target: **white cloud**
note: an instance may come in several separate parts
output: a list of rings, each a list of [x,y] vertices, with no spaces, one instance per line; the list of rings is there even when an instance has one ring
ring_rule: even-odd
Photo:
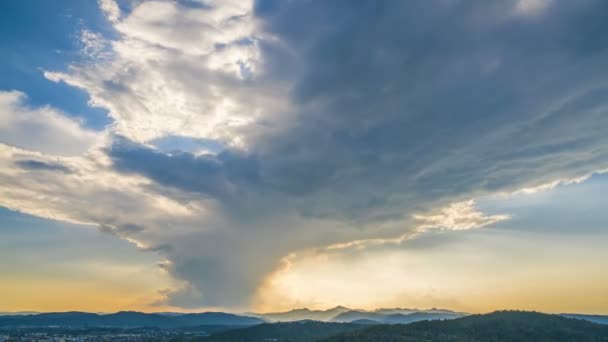
[[[17,91],[0,91],[0,143],[49,154],[62,155],[76,155],[84,153],[101,138],[101,134],[86,129],[77,121],[68,117],[58,110],[48,106],[35,108],[27,106],[25,94]]]
[[[382,224],[376,224],[375,228],[380,231],[384,228],[391,232],[398,231],[406,231],[403,234],[396,236],[368,238],[333,244],[314,249],[310,251],[304,251],[304,254],[312,252],[313,254],[322,253],[341,253],[349,251],[363,251],[370,248],[381,248],[391,246],[399,246],[403,244],[430,229],[435,229],[457,231],[461,231],[481,228],[490,225],[503,221],[511,219],[510,215],[487,215],[476,209],[474,199],[465,201],[452,203],[446,206],[424,214],[416,214],[412,215],[413,221],[405,219],[392,222],[385,222]],[[395,227],[391,229],[385,228],[391,227]]]
[[[117,22],[121,16],[121,12],[119,7],[115,1],[113,0],[99,0],[98,2],[100,7],[105,14],[108,19],[112,22]]]
[[[425,214],[417,214],[412,216],[422,224],[418,227],[423,230],[433,228],[452,230],[466,230],[479,228],[502,221],[510,219],[510,215],[492,215],[488,216],[476,209],[474,200],[462,201],[464,202],[453,203],[446,207],[439,210],[435,213]]]
[[[537,15],[541,13],[551,5],[552,0],[516,0],[514,8],[515,12],[522,15]]]
[[[52,156],[0,144],[0,205],[10,209],[45,218],[81,224],[98,226],[104,231],[126,239],[141,249],[153,249],[163,242],[193,233],[209,214],[207,210],[213,207],[203,200],[182,200],[169,197],[150,187],[150,181],[145,178],[136,176],[127,176],[116,172],[103,151],[103,147],[92,148],[85,155],[68,157]],[[36,161],[33,168],[22,161]],[[37,165],[45,165],[53,167],[41,167]]]
[[[126,17],[115,26],[117,30],[126,36],[168,49],[176,50],[186,54],[203,56],[215,52],[218,44],[230,44],[251,36],[253,32],[254,26],[252,18],[252,1],[210,1],[202,8],[187,9],[180,6],[177,2],[159,1],[152,1],[141,3]]]
[[[108,43],[102,35],[98,33],[93,32],[86,29],[81,31],[80,36],[80,41],[82,45],[81,53],[84,57],[92,59],[98,60],[110,57],[110,53],[107,51],[108,47],[107,48]]]
[[[205,3],[201,8],[182,7],[178,2],[158,1],[142,2],[119,19],[109,0],[100,3],[120,34],[120,39],[110,43],[112,56],[108,56],[105,40],[98,34],[88,31],[83,31],[84,55],[104,57],[94,65],[73,66],[69,73],[45,71],[46,78],[56,82],[62,81],[85,90],[90,94],[92,104],[106,109],[115,121],[114,130],[135,141],[146,142],[169,135],[222,140],[231,145],[244,145],[244,133],[256,130],[263,113],[274,106],[281,106],[284,101],[281,93],[288,91],[280,86],[261,87],[247,81],[261,73],[261,56],[254,32],[255,26],[252,16],[252,1],[221,1]]]

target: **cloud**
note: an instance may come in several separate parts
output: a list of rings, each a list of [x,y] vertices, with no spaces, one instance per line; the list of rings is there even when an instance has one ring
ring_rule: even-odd
[[[83,153],[101,138],[100,134],[82,127],[80,123],[68,117],[63,113],[51,107],[45,107],[33,108],[26,105],[26,95],[17,91],[0,91],[0,142],[22,148],[49,154],[62,155],[75,155]]]
[[[114,120],[106,145],[80,157],[59,160],[74,173],[45,175],[15,168],[15,158],[46,161],[45,157],[3,146],[2,184],[15,184],[2,192],[2,205],[38,215],[95,224],[167,259],[164,269],[187,285],[168,293],[167,302],[182,306],[246,306],[268,274],[290,253],[364,241],[390,241],[418,232],[414,214],[427,226],[461,231],[498,222],[507,216],[485,216],[467,200],[486,194],[538,187],[559,180],[573,180],[608,167],[607,115],[608,63],[605,35],[604,2],[553,3],[530,21],[512,15],[514,2],[490,1],[402,2],[303,1],[209,2],[204,6],[186,6],[180,2],[143,2],[125,12],[104,9],[120,36],[111,43],[112,57],[84,65],[75,65],[66,73],[46,71],[47,78],[82,88],[90,94],[92,104],[106,108]],[[173,136],[203,141],[219,148],[202,154],[158,149],[158,141]]]
[[[510,219],[510,215],[497,215],[485,216],[482,212],[475,210],[475,204],[474,200],[463,201],[465,202],[454,203],[445,208],[440,209],[437,213],[423,215],[419,214],[412,216],[421,223],[420,229],[424,229],[435,228],[451,230],[466,230],[479,228],[499,222]]]
[[[551,4],[552,0],[516,0],[515,11],[518,13],[526,15],[535,15],[539,13],[544,10]]]
[[[55,171],[67,173],[71,172],[69,168],[57,163],[52,163],[29,159],[24,160],[19,160],[14,163],[21,168],[26,170],[43,171]]]
[[[119,7],[115,1],[113,0],[99,0],[98,2],[101,9],[109,20],[113,23],[116,23],[119,19],[121,15],[121,12]]]
[[[110,0],[103,0],[102,4],[120,38],[109,43],[108,49],[100,49],[98,36],[85,40],[89,50],[103,52],[104,58],[95,65],[73,65],[69,73],[46,71],[45,75],[49,80],[66,83],[83,89],[89,93],[92,105],[104,107],[115,121],[114,130],[132,140],[145,143],[170,135],[219,140],[232,144],[243,145],[241,132],[263,124],[258,113],[271,106],[280,106],[281,85],[260,86],[260,83],[243,82],[260,72],[260,57],[257,39],[253,32],[255,24],[252,17],[250,1],[211,1],[202,6],[186,6],[183,2],[151,1],[137,3],[128,11],[119,16],[112,9],[116,4]],[[83,38],[95,35],[87,32]]]
[[[80,32],[80,41],[82,45],[81,54],[86,58],[92,59],[99,60],[110,57],[110,53],[107,50],[107,43],[106,39],[100,34],[94,32],[90,30],[85,29]]]

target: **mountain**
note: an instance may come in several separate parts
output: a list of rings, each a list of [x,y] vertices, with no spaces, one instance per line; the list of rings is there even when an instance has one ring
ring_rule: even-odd
[[[404,342],[424,341],[477,342],[491,341],[495,342],[534,341],[570,341],[575,342],[608,341],[608,326],[601,325],[582,320],[568,318],[557,315],[552,315],[533,312],[507,311],[501,311],[483,315],[472,315],[451,320],[443,320],[425,321],[402,325],[377,325],[354,331],[347,332],[332,336],[322,340],[326,342],[364,342],[381,341]]]
[[[149,327],[168,328],[187,327],[205,325],[222,325],[239,326],[260,324],[268,321],[275,322],[289,322],[307,320],[341,322],[345,323],[364,320],[385,323],[406,323],[426,319],[439,319],[454,318],[455,313],[446,310],[429,313],[410,309],[382,309],[374,311],[351,310],[341,305],[328,310],[321,310],[297,309],[286,312],[259,314],[238,315],[220,312],[188,313],[146,313],[126,311],[109,314],[104,314],[81,312],[40,313],[34,314],[19,314],[0,316],[0,327],[50,327],[77,328],[100,327],[123,328]]]
[[[374,313],[386,314],[386,315],[399,313],[400,314],[408,314],[417,312],[438,313],[446,313],[448,314],[453,313],[457,313],[451,310],[434,308],[428,309],[421,309],[399,308],[381,308],[379,309],[373,310]]]
[[[29,311],[19,311],[15,312],[0,312],[0,316],[12,316],[25,315],[38,314],[41,312]]]
[[[595,323],[601,324],[608,325],[608,315],[596,315],[576,314],[560,314],[561,316],[569,318],[580,319],[589,321]]]
[[[337,322],[346,323],[351,322],[357,320],[369,320],[376,321],[380,322],[386,315],[379,313],[372,312],[360,310],[350,310],[337,315],[329,320],[332,322]]]
[[[338,306],[331,309],[325,310],[310,310],[306,308],[293,310],[285,312],[269,313],[246,313],[248,315],[265,319],[269,321],[280,322],[288,322],[305,320],[328,321],[334,317],[344,312],[352,310],[342,306]]]
[[[206,312],[202,313],[195,313],[172,317],[175,320],[184,326],[207,325],[235,325],[247,326],[265,323],[265,321],[259,318],[255,317],[243,316],[220,312]]]
[[[187,313],[179,312],[155,312],[155,314],[166,316],[181,316],[186,314]]]
[[[385,314],[385,315],[401,313],[399,314],[407,314],[420,311],[421,310],[416,309],[400,308],[379,308],[381,309],[377,309],[373,310],[374,313]]]
[[[355,331],[361,329],[365,329],[369,325],[363,325],[343,323],[334,323],[315,321],[298,321],[292,322],[267,323],[245,328],[214,334],[209,338],[203,340],[207,342],[224,341],[244,342],[265,341],[277,341],[306,342],[315,341],[342,333]]]
[[[466,316],[467,314],[456,313],[434,312],[415,312],[408,314],[397,314],[387,315],[382,321],[383,323],[392,324],[406,324],[420,321],[431,320],[441,320],[454,319]]]
[[[62,312],[58,313],[45,313],[29,315],[22,315],[4,316],[0,317],[0,327],[28,327],[51,326],[71,327],[82,326],[87,326],[98,323],[100,315],[92,313],[78,312]]]
[[[366,319],[359,319],[351,322],[349,322],[353,324],[368,325],[374,325],[381,324],[383,323],[378,321]]]
[[[351,322],[363,320],[368,320],[388,324],[405,324],[419,321],[428,320],[453,319],[465,316],[467,314],[453,312],[448,310],[443,310],[439,311],[434,309],[426,311],[405,310],[401,312],[409,312],[407,313],[393,313],[398,312],[397,309],[391,309],[389,310],[377,310],[372,312],[368,311],[354,310],[344,312],[334,317],[329,321],[336,322]]]
[[[210,312],[178,315],[176,316],[169,316],[161,314],[124,311],[116,313],[99,315],[94,313],[76,312],[48,313],[30,315],[0,316],[0,327],[47,327],[52,326],[56,327],[71,328],[107,327],[118,328],[154,327],[161,328],[173,328],[206,325],[220,325],[243,326],[259,324],[265,322],[259,318],[243,316],[219,312]]]
[[[409,323],[414,321],[432,319],[448,319],[460,317],[467,314],[447,310],[434,308],[426,310],[394,308],[386,309],[379,309],[371,311],[361,310],[352,310],[342,306],[338,306],[328,310],[312,310],[305,308],[292,310],[287,312],[265,313],[246,313],[246,315],[261,318],[271,322],[289,322],[305,320],[311,320],[341,323],[346,323],[361,320],[377,321],[387,323]],[[407,314],[422,313],[424,314],[405,317]]]

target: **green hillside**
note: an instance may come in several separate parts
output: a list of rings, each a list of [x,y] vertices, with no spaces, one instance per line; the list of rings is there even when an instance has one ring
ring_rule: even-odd
[[[532,312],[508,311],[501,311],[483,315],[473,315],[453,320],[419,322],[405,325],[377,325],[362,330],[339,334],[322,340],[326,342],[375,342],[379,341],[394,342],[416,342],[420,341],[447,342],[510,342],[531,341],[538,342],[561,341],[583,342],[590,341],[596,342],[603,341],[608,341],[608,327],[582,320],[572,319],[559,316]]]
[[[280,342],[307,342],[314,341],[338,334],[367,328],[370,325],[363,325],[344,323],[333,323],[314,321],[299,321],[295,322],[291,322],[262,324],[250,327],[226,332],[214,335],[204,340],[209,342],[214,341],[228,341],[251,342],[263,341]]]

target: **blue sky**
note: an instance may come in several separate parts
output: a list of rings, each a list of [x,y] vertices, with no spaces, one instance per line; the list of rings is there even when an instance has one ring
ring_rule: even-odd
[[[65,1],[60,4],[34,1],[20,1],[18,2],[5,2],[0,5],[3,15],[3,20],[0,24],[1,52],[4,57],[0,72],[3,76],[0,82],[0,90],[19,90],[27,94],[31,105],[38,106],[51,105],[64,111],[69,114],[83,119],[86,126],[100,130],[111,122],[107,117],[106,111],[101,108],[93,108],[87,105],[88,97],[84,91],[59,83],[50,82],[43,75],[43,70],[65,70],[69,65],[82,59],[81,53],[82,45],[80,41],[79,31],[86,29],[112,34],[105,18],[96,3],[85,1]]]
[[[549,191],[544,191],[533,194],[521,194],[506,198],[499,197],[479,201],[479,208],[485,212],[490,213],[506,212],[513,213],[512,219],[501,223],[500,226],[524,229],[535,232],[549,231],[558,234],[570,234],[574,235],[585,234],[606,233],[605,229],[608,225],[608,216],[605,212],[605,205],[603,199],[604,194],[608,191],[608,177],[604,175],[595,175],[579,184],[563,185]]]
[[[127,242],[116,239],[90,227],[42,219],[2,209],[3,239],[1,243],[4,261],[2,265],[5,273],[14,268],[34,273],[56,273],[62,268],[63,264],[76,261],[85,263],[99,261],[97,262],[117,263],[130,261],[135,262],[147,262],[154,265],[155,258],[144,253],[140,253]]]
[[[44,2],[26,1],[0,3],[0,51],[4,57],[0,66],[0,250],[2,274],[10,279],[5,286],[21,285],[20,293],[8,294],[0,310],[73,310],[108,311],[133,308],[140,310],[277,310],[303,306],[318,307],[439,306],[478,312],[506,307],[551,311],[608,312],[608,275],[603,269],[608,220],[602,195],[608,188],[607,94],[608,90],[605,3],[601,1],[562,2],[551,0],[415,2],[385,1],[377,2],[239,1],[101,0]],[[384,279],[374,295],[366,295],[367,279]],[[81,296],[71,307],[64,304],[75,288]],[[43,283],[50,289],[47,296],[30,296]],[[502,281],[521,285],[496,290]],[[72,279],[78,279],[68,290],[60,290]],[[140,281],[128,282],[135,273]]]

